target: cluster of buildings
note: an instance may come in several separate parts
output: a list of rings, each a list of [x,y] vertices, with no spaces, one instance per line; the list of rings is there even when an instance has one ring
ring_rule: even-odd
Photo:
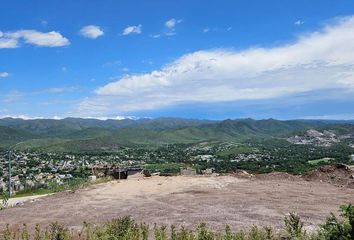
[[[270,160],[271,158],[272,157],[268,154],[252,153],[242,153],[237,155],[232,159],[229,161],[233,162],[250,161],[257,161]]]
[[[326,130],[322,132],[312,129],[309,130],[305,132],[305,134],[300,135],[296,135],[292,137],[288,138],[288,141],[294,144],[312,144],[312,145],[328,147],[340,142],[340,140],[336,135],[335,133]]]
[[[106,166],[113,162],[119,162],[119,158],[117,156],[109,155],[103,155],[103,156],[87,154],[75,154],[53,153],[27,152],[18,151],[10,153],[11,167],[11,188],[14,193],[25,189],[46,188],[52,183],[62,185],[67,181],[74,178],[83,178],[92,175],[92,170],[94,166]],[[7,192],[9,188],[9,153],[5,151],[0,151],[0,192]],[[123,163],[127,165],[134,163],[134,161],[128,160]]]

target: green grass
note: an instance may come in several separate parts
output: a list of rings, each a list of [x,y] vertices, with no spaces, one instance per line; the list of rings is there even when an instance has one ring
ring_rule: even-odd
[[[311,165],[317,165],[323,163],[327,163],[331,161],[332,160],[334,159],[332,158],[323,158],[321,159],[311,160],[307,162]]]
[[[15,194],[12,198],[18,198],[31,196],[44,195],[53,193],[57,192],[50,189],[38,188],[40,189],[29,189],[20,191]]]
[[[77,190],[81,188],[87,187],[91,185],[102,183],[109,181],[110,181],[110,178],[101,178],[99,179],[95,182],[89,182],[85,179],[79,178],[75,178],[77,179],[72,179],[68,181],[61,185],[54,182],[50,182],[49,184],[49,188],[45,188],[27,189],[20,191],[16,192],[16,194],[12,196],[12,198],[16,198],[32,196],[49,194],[58,192],[63,191],[71,190],[73,191]],[[3,196],[0,195],[0,199],[3,199]]]
[[[240,154],[251,153],[255,151],[255,149],[247,146],[238,146],[218,152],[217,155],[221,157],[225,157],[227,156]]]
[[[148,170],[153,173],[154,172],[169,173],[173,173],[175,174],[180,172],[180,168],[183,167],[185,167],[185,164],[179,163],[159,163],[155,164],[146,164],[144,167],[144,169]]]

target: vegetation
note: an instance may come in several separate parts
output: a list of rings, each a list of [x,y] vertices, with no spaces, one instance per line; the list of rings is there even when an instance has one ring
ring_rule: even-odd
[[[71,179],[64,182],[64,184],[58,184],[55,182],[49,182],[49,186],[46,188],[30,188],[26,189],[16,192],[16,195],[15,195],[11,197],[15,198],[30,196],[41,195],[54,193],[62,191],[75,191],[79,189],[87,187],[93,184],[103,183],[108,181],[111,179],[109,178],[101,178],[94,182],[90,182],[83,178],[74,178],[76,179]],[[2,201],[3,201],[3,204],[0,203],[0,209],[1,211],[1,206],[6,207],[5,202],[6,201],[7,203],[8,198],[7,194],[3,193],[0,197],[0,201]]]
[[[50,179],[63,180],[59,175],[69,175],[69,178],[87,178],[91,173],[89,166],[109,164],[128,167],[133,166],[144,167],[151,172],[159,172],[163,174],[175,174],[179,172],[181,167],[194,167],[199,172],[208,168],[212,168],[219,173],[226,173],[241,169],[254,173],[266,173],[274,171],[280,171],[295,174],[303,174],[322,164],[335,163],[353,164],[354,148],[354,125],[337,122],[313,121],[280,121],[272,119],[264,120],[242,119],[236,120],[214,121],[179,119],[165,119],[111,120],[103,121],[92,119],[76,119],[50,120],[46,119],[26,120],[6,118],[0,120],[0,177],[1,192],[5,189],[8,173],[8,149],[13,143],[17,143],[12,152],[12,177],[18,177],[20,184],[17,189],[24,189],[27,180],[33,181],[36,187],[41,185],[38,179],[44,179],[45,183]],[[32,189],[23,191],[20,195],[57,191],[55,186],[48,189]],[[305,135],[310,131],[313,135]]]
[[[144,166],[144,169],[151,171],[149,172],[154,172],[167,173],[176,174],[180,172],[180,168],[185,166],[184,164],[180,163],[158,163],[154,164],[148,164]]]
[[[32,232],[25,224],[22,228],[12,228],[8,225],[0,237],[1,240],[27,240],[31,239],[38,240],[97,240],[101,239],[114,240],[145,240],[149,239],[162,240],[275,240],[279,239],[298,240],[350,240],[354,239],[354,205],[345,205],[340,208],[341,213],[339,218],[332,213],[322,225],[314,232],[308,232],[304,230],[304,227],[299,216],[294,213],[290,213],[284,220],[284,228],[280,231],[276,231],[270,227],[263,227],[253,226],[248,230],[232,231],[230,227],[226,226],[224,231],[215,231],[211,229],[205,224],[200,224],[196,229],[192,230],[182,227],[178,228],[173,226],[169,229],[165,226],[160,226],[154,225],[151,232],[150,227],[144,223],[139,224],[129,217],[114,219],[100,226],[94,226],[85,222],[83,229],[79,232],[70,230],[62,224],[56,223],[52,223],[49,227],[42,229],[38,224]]]
[[[307,162],[312,165],[316,165],[324,163],[328,163],[332,160],[334,159],[328,158],[320,158],[322,159],[311,160]]]
[[[203,141],[241,141],[256,137],[268,138],[285,136],[291,133],[305,130],[311,128],[321,127],[326,124],[325,122],[313,121],[280,121],[272,119],[264,120],[243,119],[233,120],[217,121],[182,119],[167,118],[130,120],[131,119],[119,120],[111,120],[103,121],[92,119],[75,119],[71,118],[60,120],[45,119],[27,120],[7,118],[0,120],[0,124],[2,135],[0,135],[0,146],[9,146],[18,142],[24,142],[16,147],[20,150],[30,149],[51,152],[60,152],[115,151],[121,147],[158,147],[167,144],[184,144],[197,143]]]

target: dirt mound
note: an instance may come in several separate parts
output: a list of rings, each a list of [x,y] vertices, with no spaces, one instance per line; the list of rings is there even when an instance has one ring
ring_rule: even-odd
[[[310,181],[314,181],[327,182],[337,186],[344,186],[352,188],[354,188],[354,172],[347,166],[343,164],[330,164],[328,165],[324,165],[317,168],[313,170],[306,175],[304,177],[305,180]]]
[[[265,180],[287,180],[294,181],[299,180],[299,177],[294,175],[288,174],[290,173],[280,172],[273,172],[269,173],[261,174],[256,175],[257,180],[258,179]]]
[[[247,171],[239,169],[235,170],[232,174],[234,176],[240,178],[250,178],[254,177],[254,175],[247,172]]]

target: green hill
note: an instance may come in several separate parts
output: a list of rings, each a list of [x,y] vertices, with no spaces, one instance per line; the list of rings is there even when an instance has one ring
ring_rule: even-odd
[[[0,147],[5,147],[10,146],[17,143],[28,139],[32,139],[36,137],[36,136],[30,133],[24,131],[11,128],[7,127],[0,126]]]
[[[0,128],[1,137],[0,146],[6,146],[18,142],[22,142],[16,147],[20,149],[35,149],[45,151],[70,151],[74,152],[87,151],[114,151],[123,147],[145,147],[152,148],[167,144],[189,144],[201,142],[216,141],[242,141],[253,138],[263,138],[286,137],[292,134],[314,128],[324,129],[329,126],[328,123],[321,121],[309,121],[299,120],[283,121],[272,119],[261,120],[247,119],[242,119],[218,121],[167,118],[131,120],[133,119],[118,120],[109,120],[83,119],[69,118],[61,120],[41,119],[34,120],[8,119],[0,119],[0,125],[7,125]],[[342,124],[336,123],[335,128],[342,132],[353,132],[353,125],[345,123]]]

